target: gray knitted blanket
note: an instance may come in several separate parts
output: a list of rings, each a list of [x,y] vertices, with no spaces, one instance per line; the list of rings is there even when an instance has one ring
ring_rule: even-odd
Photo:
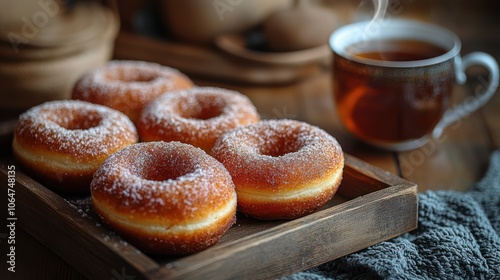
[[[368,248],[312,269],[283,278],[288,280],[295,279],[437,279],[500,279],[500,151],[496,151],[492,155],[489,168],[484,178],[466,192],[444,191],[429,191],[419,194],[419,224],[417,229],[394,239],[374,245]]]

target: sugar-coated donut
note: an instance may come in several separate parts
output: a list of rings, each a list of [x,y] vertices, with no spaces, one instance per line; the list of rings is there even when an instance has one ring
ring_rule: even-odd
[[[178,141],[190,144],[203,149],[209,154],[218,137],[228,131],[238,127],[258,122],[260,118],[254,105],[246,96],[238,92],[226,89],[211,87],[196,87],[191,89],[166,94],[152,102],[145,108],[137,125],[138,132],[142,141]]]
[[[117,60],[108,62],[105,66],[92,70],[83,75],[75,85],[72,94],[72,99],[82,100],[111,107],[124,113],[135,123],[144,107],[153,100],[166,92],[190,88],[195,84],[185,75],[175,69],[150,62],[138,61],[124,61]]]
[[[109,157],[95,174],[91,186],[91,195],[94,208],[103,221],[144,252],[165,255],[183,255],[198,252],[218,242],[223,234],[235,223],[237,198],[234,185],[229,174],[222,164],[199,148],[179,142],[159,142],[138,143],[121,150]]]
[[[103,106],[82,101],[70,100],[48,102],[34,107],[20,115],[14,135],[13,146],[13,154],[25,169],[29,173],[42,182],[48,187],[60,191],[72,193],[88,193],[93,174],[109,155],[120,149],[137,142],[138,136],[135,127],[128,117],[116,110]]]
[[[329,201],[336,192],[341,181],[343,172],[344,158],[340,145],[334,138],[322,129],[303,122],[288,120],[265,120],[258,123],[236,129],[221,136],[213,148],[212,155],[222,163],[230,173],[235,184],[238,197],[238,210],[243,213],[254,218],[266,220],[283,219],[291,219],[303,216],[317,210]]]

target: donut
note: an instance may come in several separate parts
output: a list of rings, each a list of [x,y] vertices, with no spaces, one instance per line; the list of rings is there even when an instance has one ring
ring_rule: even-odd
[[[93,174],[109,155],[120,149],[137,142],[138,136],[135,127],[128,117],[116,110],[103,106],[76,100],[60,100],[47,102],[32,108],[20,115],[15,131],[12,145],[14,157],[24,168],[31,175],[55,190],[70,193],[88,193]]]
[[[244,127],[238,128],[221,136],[214,146],[212,154],[216,159],[223,163],[231,175],[236,187],[238,198],[238,210],[245,215],[262,220],[293,219],[303,216],[315,211],[324,205],[334,196],[342,179],[344,160],[343,152],[336,139],[320,128],[303,122],[283,119],[284,120],[266,120]]]
[[[244,95],[238,92],[226,89],[211,87],[196,87],[186,90],[165,94],[149,104],[144,110],[137,124],[139,135],[142,141],[178,141],[193,145],[202,149],[209,153],[218,137],[228,131],[238,127],[258,122],[260,118],[252,102]]]
[[[124,113],[135,123],[144,107],[153,100],[166,92],[190,88],[193,87],[193,82],[186,76],[177,70],[172,68],[149,62],[140,61],[114,60],[99,68],[92,70],[83,75],[76,83],[73,89],[72,95],[72,99],[82,100],[111,107]]]
[[[159,141],[157,142],[144,142],[133,145],[119,151],[108,158],[95,174],[91,186],[91,197],[94,209],[106,224],[145,253],[160,255],[186,255],[201,251],[217,243],[229,228],[235,223],[237,199],[234,185],[229,174],[222,164],[198,148],[184,143]]]

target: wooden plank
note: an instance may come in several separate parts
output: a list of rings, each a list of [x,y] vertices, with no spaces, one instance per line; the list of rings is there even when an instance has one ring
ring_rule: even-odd
[[[15,238],[16,242],[15,247],[16,260],[15,273],[7,271],[8,265],[4,264],[0,265],[0,279],[59,279],[88,280],[85,277],[61,259],[57,254],[50,250],[35,239],[21,227],[15,228]],[[1,236],[0,248],[0,252],[7,254],[10,246],[6,241],[5,236]],[[3,191],[0,196],[2,202],[6,200],[6,192],[4,200]],[[2,213],[7,211],[2,211],[0,217],[3,217]],[[59,277],[54,277],[54,275],[59,275]],[[0,233],[4,234],[3,229]]]
[[[287,274],[314,266],[374,244],[415,228],[417,219],[417,194],[416,185],[396,177],[389,172],[383,171],[346,155],[346,169],[343,182],[336,199],[322,210],[302,218],[291,221],[261,222],[249,219],[232,228],[221,243],[200,253],[185,258],[154,258],[145,255],[99,223],[95,218],[87,197],[61,197],[24,175],[21,170],[16,170],[16,196],[20,226],[58,254],[81,273],[90,278],[109,279],[123,272],[138,279],[155,279],[197,277],[202,275],[204,279],[251,275],[271,277]],[[11,161],[5,158],[0,165],[0,180],[7,180],[6,170]],[[291,261],[283,262],[287,258]]]

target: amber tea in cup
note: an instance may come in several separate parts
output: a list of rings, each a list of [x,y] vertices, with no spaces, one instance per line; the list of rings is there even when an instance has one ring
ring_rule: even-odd
[[[454,73],[450,71],[437,71],[424,76],[414,74],[415,79],[404,79],[398,76],[397,70],[391,75],[381,75],[377,77],[370,73],[364,73],[359,69],[344,69],[343,63],[340,58],[335,65],[336,79],[343,83],[337,83],[335,100],[338,104],[338,110],[348,129],[353,130],[354,134],[377,141],[396,142],[418,138],[431,132],[440,119],[449,102],[454,79]],[[406,39],[402,40],[370,41],[365,44],[354,44],[347,49],[354,57],[384,61],[410,61],[428,59],[444,54],[446,50],[438,46],[426,42]]]
[[[351,45],[346,49],[356,57],[370,59],[386,61],[409,61],[429,59],[446,53],[446,49],[428,42],[411,39],[393,39],[389,40],[379,40],[369,41]]]
[[[432,136],[439,137],[445,127],[469,112],[457,109],[449,110],[452,91],[455,81],[462,83],[465,79],[464,69],[473,64],[483,65],[489,70],[492,77],[486,91],[478,95],[478,106],[466,109],[473,111],[489,100],[495,91],[498,84],[498,67],[496,61],[489,55],[482,53],[473,53],[461,59],[459,55],[461,44],[457,36],[448,30],[429,24],[413,21],[392,19],[383,21],[357,23],[340,28],[330,37],[330,45],[334,53],[333,66],[333,94],[339,116],[346,129],[352,134],[368,143],[391,150],[403,150],[412,149],[424,144]]]

